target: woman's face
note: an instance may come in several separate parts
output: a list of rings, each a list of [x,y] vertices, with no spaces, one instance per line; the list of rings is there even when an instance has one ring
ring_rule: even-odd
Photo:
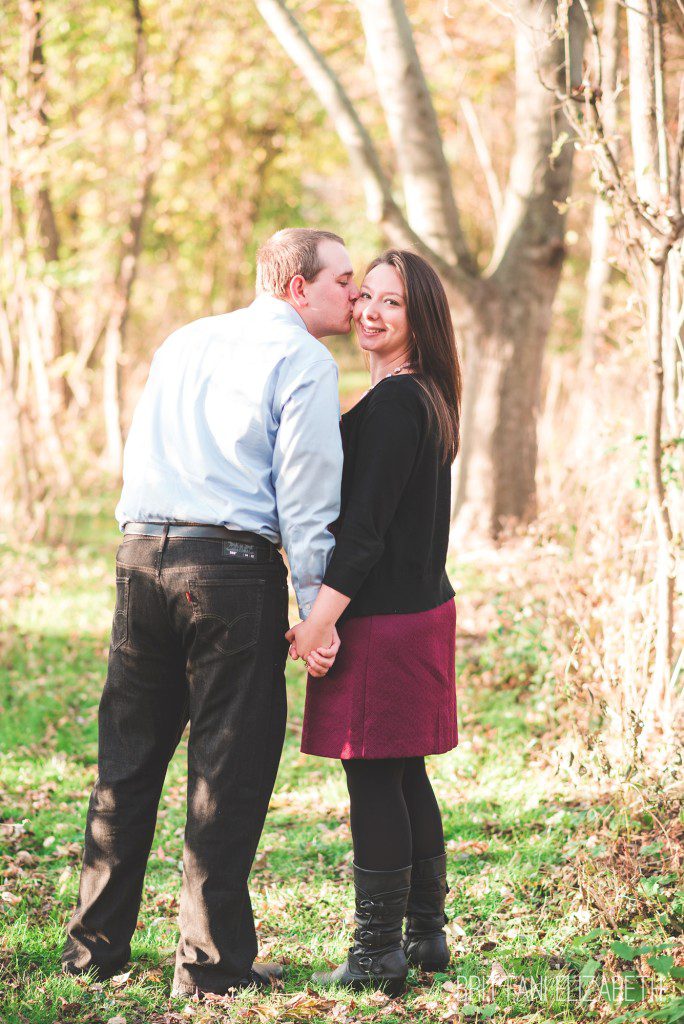
[[[361,348],[387,359],[403,354],[408,350],[410,334],[403,283],[397,270],[388,264],[379,264],[366,275],[354,306],[353,317],[356,331]]]

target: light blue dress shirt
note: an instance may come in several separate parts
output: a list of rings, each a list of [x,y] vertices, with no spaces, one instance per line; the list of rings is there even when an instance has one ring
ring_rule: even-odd
[[[336,364],[325,346],[308,333],[301,317],[287,302],[262,294],[248,308],[195,321],[172,333],[155,354],[145,388],[137,405],[124,451],[123,490],[115,513],[121,529],[128,522],[189,522],[221,525],[237,530],[254,532],[285,548],[301,616],[307,616],[325,572],[335,540],[327,528],[339,515],[342,461]]]

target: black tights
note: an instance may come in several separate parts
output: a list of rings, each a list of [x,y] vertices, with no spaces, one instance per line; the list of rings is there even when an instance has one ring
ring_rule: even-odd
[[[440,811],[425,768],[424,757],[390,759],[353,759],[343,761],[351,803],[351,827],[354,849],[354,859],[357,866],[370,870],[392,870],[404,867],[414,861],[438,856],[444,852],[444,838]]]

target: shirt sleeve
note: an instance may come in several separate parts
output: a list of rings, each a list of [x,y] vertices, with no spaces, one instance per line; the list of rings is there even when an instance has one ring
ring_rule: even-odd
[[[323,579],[334,541],[328,528],[339,516],[342,467],[342,449],[339,424],[339,402],[336,364],[331,360],[321,360],[301,374],[290,389],[281,409],[273,456],[273,479],[281,535],[287,556],[301,617],[307,616]]]
[[[335,549],[324,579],[324,583],[352,599],[384,551],[386,534],[414,465],[422,434],[422,412],[417,399],[394,395],[376,399],[367,412],[359,429],[357,456],[353,472],[346,509],[336,539]]]

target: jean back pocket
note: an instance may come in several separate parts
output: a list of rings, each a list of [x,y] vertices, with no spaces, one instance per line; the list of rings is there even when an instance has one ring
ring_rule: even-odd
[[[265,581],[261,579],[238,579],[227,577],[226,578],[195,580],[189,581],[189,599],[192,605],[198,640],[202,646],[208,645],[224,655],[234,655],[251,647],[257,642],[262,613]]]

